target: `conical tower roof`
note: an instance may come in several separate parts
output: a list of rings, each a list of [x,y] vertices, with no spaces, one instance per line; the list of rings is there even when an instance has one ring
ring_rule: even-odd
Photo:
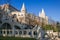
[[[26,11],[24,3],[23,4],[21,10],[22,11]]]

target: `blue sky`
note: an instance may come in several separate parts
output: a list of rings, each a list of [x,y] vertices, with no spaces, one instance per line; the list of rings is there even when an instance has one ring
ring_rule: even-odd
[[[21,9],[23,3],[25,3],[25,7],[26,7],[28,14],[29,12],[34,14],[38,16],[39,12],[41,12],[42,7],[44,9],[47,16],[50,17],[56,21],[60,21],[60,0],[9,0],[9,2],[7,2],[19,10]],[[0,0],[0,5],[4,4],[5,2],[6,4],[6,0]]]

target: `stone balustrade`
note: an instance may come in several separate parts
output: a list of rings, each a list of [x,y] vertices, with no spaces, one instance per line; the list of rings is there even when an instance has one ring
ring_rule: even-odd
[[[29,30],[23,30],[25,29],[21,30],[15,29],[17,30],[7,29],[3,29],[1,30],[0,31],[0,36],[10,36],[21,37],[32,37],[33,38],[37,36],[37,34],[36,30],[31,30],[27,29]],[[14,30],[14,34],[13,33]]]

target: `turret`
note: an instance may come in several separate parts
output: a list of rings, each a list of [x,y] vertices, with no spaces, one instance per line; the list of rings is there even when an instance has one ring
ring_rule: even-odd
[[[39,12],[39,17],[44,18],[45,18],[45,13],[43,7],[41,12]]]
[[[21,12],[25,13],[26,11],[24,3],[23,4],[21,10]]]

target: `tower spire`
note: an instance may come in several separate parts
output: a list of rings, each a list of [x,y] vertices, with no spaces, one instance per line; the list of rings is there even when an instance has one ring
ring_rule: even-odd
[[[26,12],[26,11],[24,3],[23,4],[21,10],[21,12]]]
[[[43,7],[41,13],[39,11],[39,17],[45,18],[43,17],[45,17],[45,13]]]
[[[43,7],[42,9],[42,13],[45,13]]]
[[[43,7],[42,9],[42,13],[41,11],[42,15],[46,16],[45,15],[45,13]]]

